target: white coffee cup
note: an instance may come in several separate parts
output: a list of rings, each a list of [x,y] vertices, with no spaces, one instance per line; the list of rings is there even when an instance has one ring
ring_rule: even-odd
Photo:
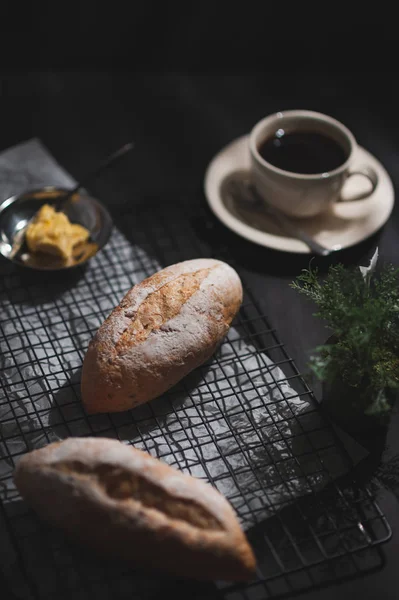
[[[341,123],[335,119],[321,113],[305,110],[288,110],[270,115],[258,122],[250,132],[249,143],[253,183],[265,202],[278,208],[287,215],[298,217],[312,217],[326,211],[333,202],[360,200],[369,197],[377,186],[378,176],[372,167],[366,164],[353,166],[357,145],[354,135]],[[341,165],[330,171],[313,174],[303,174],[281,169],[266,161],[259,153],[259,147],[268,139],[273,137],[279,130],[283,132],[311,132],[323,134],[338,143],[344,151],[346,158]],[[354,175],[362,175],[372,184],[364,191],[348,198],[342,198],[342,190],[347,179]]]

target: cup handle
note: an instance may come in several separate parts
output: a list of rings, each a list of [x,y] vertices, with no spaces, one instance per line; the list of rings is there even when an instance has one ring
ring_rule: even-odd
[[[372,187],[370,191],[361,192],[352,196],[349,198],[344,198],[340,197],[339,201],[343,202],[347,202],[364,199],[370,196],[375,190],[378,184],[378,176],[376,172],[373,168],[366,165],[362,165],[353,170],[350,170],[347,176],[347,179],[354,175],[360,175],[366,178],[370,181]]]

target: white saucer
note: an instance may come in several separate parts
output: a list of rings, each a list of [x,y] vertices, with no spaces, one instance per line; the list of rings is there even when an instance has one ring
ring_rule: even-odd
[[[230,143],[215,156],[209,165],[205,174],[204,189],[207,200],[211,209],[224,225],[241,236],[260,245],[282,251],[307,254],[311,252],[304,242],[284,235],[267,215],[259,215],[248,209],[236,206],[232,200],[223,192],[223,182],[241,172],[249,172],[250,162],[248,143],[248,136],[243,136]],[[297,221],[300,227],[322,245],[337,250],[352,246],[368,238],[382,227],[390,216],[394,203],[394,191],[392,182],[385,169],[377,159],[364,149],[360,147],[357,152],[354,167],[361,164],[368,164],[376,170],[379,180],[377,187],[373,194],[365,200],[335,203],[327,213],[310,219],[301,219]],[[364,177],[353,176],[345,186],[345,196],[349,197],[360,189],[364,190],[368,184]]]

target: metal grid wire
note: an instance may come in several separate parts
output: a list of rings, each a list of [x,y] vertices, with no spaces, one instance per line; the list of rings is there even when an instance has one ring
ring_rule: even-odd
[[[89,340],[107,315],[131,286],[165,265],[192,258],[211,256],[229,260],[227,249],[216,249],[197,233],[196,223],[205,231],[213,222],[200,208],[194,210],[196,217],[188,221],[181,206],[153,206],[147,202],[121,218],[108,246],[85,268],[47,282],[38,275],[2,264],[0,334],[0,561],[4,582],[17,598],[154,598],[157,594],[202,598],[221,598],[232,600],[281,597],[381,566],[381,556],[376,546],[390,537],[390,527],[369,490],[359,488],[351,478],[352,461],[332,428],[319,411],[315,399],[248,289],[232,331],[216,356],[159,399],[126,413],[86,416],[80,400],[80,368]],[[257,579],[245,585],[201,584],[168,578],[89,556],[84,550],[65,540],[62,534],[43,524],[18,496],[11,477],[17,458],[30,450],[67,436],[92,435],[113,437],[132,444],[216,486],[234,505],[256,552],[259,566]],[[266,385],[259,375],[267,372]]]

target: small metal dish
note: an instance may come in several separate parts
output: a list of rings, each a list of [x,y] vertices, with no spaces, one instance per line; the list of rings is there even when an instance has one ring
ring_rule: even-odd
[[[62,188],[48,186],[40,189],[32,190],[23,194],[10,197],[0,204],[0,255],[18,265],[41,271],[56,271],[74,268],[85,263],[104,247],[109,239],[113,225],[111,217],[107,210],[99,201],[83,192],[74,194],[66,203],[62,209],[72,223],[80,224],[89,230],[90,236],[88,241],[75,247],[72,259],[67,263],[57,258],[46,254],[30,253],[24,240],[26,225],[44,204],[49,204],[58,208],[62,195],[70,190]]]

